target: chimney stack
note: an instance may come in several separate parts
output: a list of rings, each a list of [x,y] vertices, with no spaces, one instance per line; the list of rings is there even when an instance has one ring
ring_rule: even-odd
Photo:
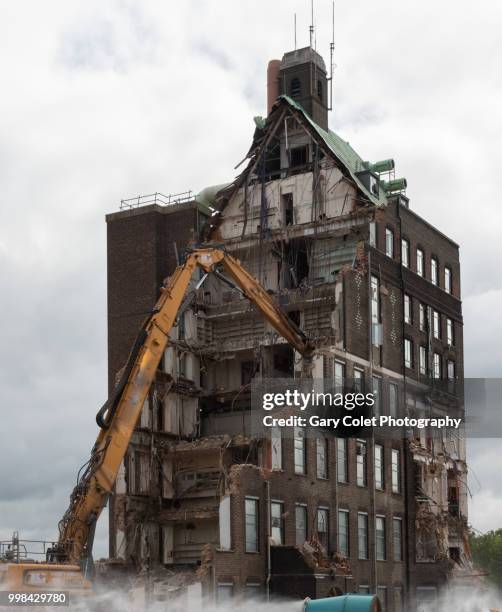
[[[277,59],[269,60],[267,71],[267,115],[270,114],[272,108],[276,100],[279,95],[279,73],[281,61]]]

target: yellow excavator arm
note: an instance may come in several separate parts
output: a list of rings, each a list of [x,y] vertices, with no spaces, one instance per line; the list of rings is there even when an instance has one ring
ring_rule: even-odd
[[[178,267],[162,288],[160,296],[151,315],[144,324],[129,357],[121,378],[112,395],[97,415],[97,421],[101,428],[90,458],[71,496],[70,505],[61,522],[59,542],[52,551],[51,560],[67,563],[79,563],[85,567],[85,560],[90,560],[95,524],[113,489],[115,481],[157,370],[169,340],[169,334],[174,325],[194,271],[198,266],[207,274],[214,273],[226,283],[234,283],[256,307],[270,324],[299,352],[305,357],[311,356],[313,347],[301,331],[278,307],[260,283],[242,267],[241,263],[219,247],[207,247],[190,249],[184,263]]]

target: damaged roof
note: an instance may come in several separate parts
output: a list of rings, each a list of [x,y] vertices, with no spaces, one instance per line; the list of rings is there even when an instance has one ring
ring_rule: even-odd
[[[322,140],[327,148],[332,152],[334,156],[346,169],[358,187],[368,198],[372,203],[378,206],[386,205],[387,201],[383,188],[379,190],[379,197],[370,192],[359,179],[356,173],[366,169],[364,161],[350,145],[331,130],[327,131],[322,128],[316,123],[312,119],[298,102],[286,95],[281,95],[277,100],[283,101],[291,107],[300,112],[303,117],[309,124]]]

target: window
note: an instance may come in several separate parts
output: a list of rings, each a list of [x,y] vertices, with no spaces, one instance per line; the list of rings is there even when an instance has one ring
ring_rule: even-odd
[[[358,513],[358,558],[363,560],[369,558],[368,541],[368,515],[365,513]]]
[[[386,612],[387,608],[387,588],[384,586],[377,586],[377,595],[379,600],[380,600],[382,612]]]
[[[383,445],[375,444],[374,449],[374,459],[375,481],[375,488],[379,490],[384,490],[384,450]]]
[[[225,583],[221,583],[217,585],[217,597],[218,603],[232,601],[233,597],[233,584],[229,583],[229,584]]]
[[[416,253],[416,271],[418,275],[423,277],[424,275],[424,252],[421,248],[417,248]]]
[[[450,293],[452,292],[452,273],[450,268],[445,266],[444,271],[444,288],[445,292]]]
[[[296,98],[300,97],[301,93],[301,84],[299,78],[293,78],[290,85],[290,93],[291,97]]]
[[[403,598],[403,592],[402,587],[395,587],[394,590],[394,612],[403,612],[403,607],[404,603]]]
[[[323,97],[323,85],[321,80],[319,78],[317,81],[317,94],[318,98],[322,101]]]
[[[344,393],[345,373],[345,366],[342,362],[335,361],[334,370],[334,374],[335,388],[336,392]]]
[[[354,387],[354,392],[359,393],[365,392],[364,391],[364,373],[363,371],[356,368],[355,368],[353,373]]]
[[[433,334],[434,338],[439,339],[441,336],[441,319],[439,311],[433,310]]]
[[[424,304],[420,303],[419,306],[419,327],[420,331],[425,331],[426,329],[426,308]]]
[[[380,318],[379,309],[379,279],[375,276],[371,276],[371,315],[373,323],[378,323]]]
[[[454,345],[454,327],[453,320],[447,317],[446,322],[446,327],[447,343],[450,347]]]
[[[372,392],[374,397],[374,401],[373,412],[374,416],[380,416],[382,409],[382,382],[380,377],[374,376],[372,378]]]
[[[370,594],[370,590],[369,586],[365,585],[359,585],[358,589],[358,593],[361,594]]]
[[[337,462],[336,466],[337,468],[337,481],[343,483],[348,483],[348,475],[347,452],[347,438],[336,438]]]
[[[349,557],[349,511],[345,510],[338,510],[338,527],[337,534],[338,548],[338,552],[345,557]]]
[[[412,368],[413,366],[413,351],[412,342],[410,339],[406,338],[404,340],[404,357],[405,367],[408,368]]]
[[[424,376],[427,375],[427,350],[425,346],[420,346],[419,349],[419,373]]]
[[[318,508],[317,513],[317,533],[319,541],[324,548],[327,553],[329,550],[329,512],[327,508]]]
[[[408,240],[403,238],[401,241],[401,262],[404,267],[408,268],[409,266],[409,261],[410,247],[409,242]]]
[[[358,486],[363,487],[367,486],[367,445],[365,441],[361,440],[356,440],[356,482]]]
[[[306,474],[306,443],[304,435],[304,430],[300,427],[294,427],[294,469],[296,474]]]
[[[410,324],[412,324],[412,301],[410,296],[406,294],[404,296],[404,319],[405,323]]]
[[[389,412],[391,416],[396,417],[398,412],[399,403],[398,386],[393,383],[389,383]]]
[[[449,380],[454,380],[455,378],[455,362],[451,360],[448,360],[447,365],[447,376]]]
[[[316,439],[316,464],[317,478],[322,479],[328,479],[328,463],[327,459],[328,451],[328,442],[327,438],[321,437]]]
[[[294,208],[293,193],[286,193],[281,196],[283,212],[283,218],[285,226],[289,226],[294,224]]]
[[[305,505],[301,505],[297,504],[295,507],[295,522],[296,542],[296,546],[302,546],[307,539],[307,508]]]
[[[433,609],[437,609],[437,588],[432,586],[430,587],[416,587],[416,608],[417,612],[424,612]]]
[[[245,552],[259,552],[258,527],[258,500],[253,498],[245,498]]]
[[[284,519],[283,502],[277,501],[272,501],[270,509],[271,515],[271,535],[273,542],[277,545],[284,545]]]
[[[400,493],[401,489],[401,476],[400,455],[400,451],[396,449],[392,449],[392,460],[391,464],[392,486],[392,493]]]
[[[254,601],[259,601],[263,596],[262,586],[258,583],[246,583],[244,597],[247,599]]]
[[[304,146],[296,147],[291,149],[290,158],[290,167],[294,168],[295,167],[299,167],[304,166],[308,163],[309,159],[308,150],[308,146],[306,145]]]
[[[394,561],[398,562],[402,561],[402,518],[393,517],[393,549]]]
[[[373,221],[369,223],[369,242],[370,246],[375,247],[376,247],[376,223]]]
[[[272,470],[282,470],[282,444],[281,427],[277,426],[271,427],[271,466]]]
[[[383,562],[386,558],[386,545],[385,522],[385,517],[381,516],[376,516],[375,523],[376,554],[376,559]]]
[[[434,353],[433,358],[433,375],[435,379],[440,379],[442,378],[441,365],[441,358],[440,354],[436,353]]]
[[[394,256],[394,233],[392,229],[388,228],[386,228],[385,233],[385,253],[388,257],[393,258]]]
[[[438,285],[438,267],[439,269],[438,260],[432,256],[431,261],[431,281],[434,285]]]

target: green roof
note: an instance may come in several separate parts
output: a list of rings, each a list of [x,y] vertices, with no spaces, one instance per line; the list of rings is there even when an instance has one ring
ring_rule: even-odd
[[[287,104],[299,111],[304,117],[314,130],[321,138],[327,147],[331,150],[333,154],[346,168],[357,185],[365,194],[371,202],[378,206],[382,206],[386,205],[387,201],[384,190],[380,188],[378,197],[368,190],[360,180],[356,173],[366,169],[363,160],[351,146],[348,142],[345,141],[336,134],[330,130],[326,131],[313,121],[300,104],[286,95],[282,95],[278,98],[287,102]]]

